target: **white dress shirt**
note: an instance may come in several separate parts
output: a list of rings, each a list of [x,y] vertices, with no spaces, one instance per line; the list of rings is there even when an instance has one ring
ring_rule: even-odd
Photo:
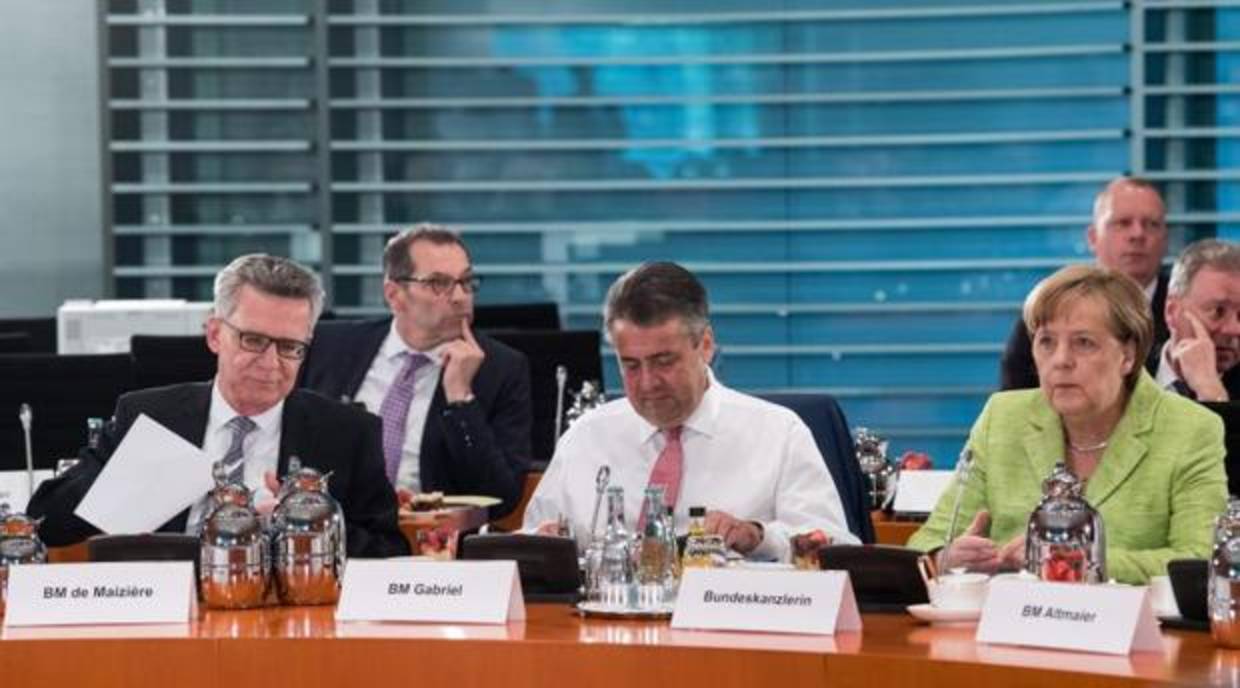
[[[244,478],[245,486],[255,494],[254,505],[274,499],[275,495],[267,488],[264,476],[266,472],[277,473],[281,435],[283,399],[276,405],[259,415],[249,417],[257,425],[243,440]],[[232,444],[234,434],[227,424],[238,415],[220,393],[217,380],[212,386],[210,406],[202,448],[204,453],[214,461],[224,458]],[[186,529],[186,533],[197,534],[208,504],[208,498],[204,497],[191,507]]]
[[[1155,373],[1155,381],[1160,388],[1170,390],[1178,394],[1179,392],[1173,388],[1180,379],[1169,359],[1169,351],[1172,343],[1169,339],[1163,346],[1160,354],[1158,367]]]
[[[406,419],[404,442],[397,472],[395,487],[407,489],[415,493],[420,491],[420,451],[423,433],[431,402],[439,384],[443,365],[443,351],[447,343],[425,352],[416,351],[407,346],[396,330],[394,319],[390,330],[374,359],[354,399],[361,403],[373,414],[380,415],[383,401],[389,388],[404,365],[403,352],[424,355],[430,360],[415,371],[414,392]]]
[[[737,518],[762,523],[765,537],[750,557],[788,561],[791,556],[789,536],[820,528],[841,545],[859,542],[848,530],[837,489],[808,427],[789,409],[731,390],[712,377],[704,398],[685,424],[682,433],[684,463],[679,497],[674,511],[677,533],[687,532],[689,507],[698,506],[725,512]],[[634,528],[649,476],[666,440],[661,432],[638,415],[626,398],[608,403],[577,420],[559,441],[554,455],[523,515],[526,530],[563,515],[568,518],[580,543],[586,543],[594,506],[596,473],[602,465],[610,466],[610,485],[624,487],[626,524]],[[600,509],[598,530],[605,528],[606,503]]]

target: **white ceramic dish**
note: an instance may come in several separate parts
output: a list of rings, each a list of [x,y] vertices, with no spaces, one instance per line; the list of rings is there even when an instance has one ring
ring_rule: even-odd
[[[945,609],[937,608],[929,604],[917,604],[908,606],[908,612],[919,620],[940,624],[958,623],[962,624],[976,622],[980,617],[981,609]]]

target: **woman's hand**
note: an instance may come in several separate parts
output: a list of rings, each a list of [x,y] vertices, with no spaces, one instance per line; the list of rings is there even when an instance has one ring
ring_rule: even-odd
[[[1020,571],[1025,569],[1026,563],[1026,536],[1022,534],[1005,544],[999,551],[1000,569],[1010,571]]]
[[[994,542],[987,537],[989,526],[989,511],[982,510],[977,513],[967,529],[959,536],[938,552],[937,564],[940,574],[955,568],[964,568],[968,570],[992,573],[998,570],[1000,563],[999,552]]]

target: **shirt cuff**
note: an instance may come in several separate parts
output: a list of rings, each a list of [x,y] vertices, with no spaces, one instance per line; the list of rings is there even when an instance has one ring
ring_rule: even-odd
[[[776,527],[772,524],[759,522],[763,530],[763,540],[748,554],[747,558],[755,560],[771,560],[781,562],[789,562],[791,549],[787,536],[783,533],[783,529]]]

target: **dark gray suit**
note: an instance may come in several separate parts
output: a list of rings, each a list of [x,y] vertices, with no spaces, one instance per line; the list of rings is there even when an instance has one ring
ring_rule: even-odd
[[[519,501],[531,451],[532,410],[528,361],[524,355],[481,333],[474,334],[486,357],[471,383],[475,402],[456,407],[447,405],[441,384],[437,387],[429,408],[420,447],[420,482],[423,490],[459,494],[481,494],[501,498],[502,504],[491,509],[490,516],[495,519],[512,511]],[[374,320],[321,322],[316,329],[310,352],[301,371],[300,384],[335,399],[353,400],[389,332],[391,317]]]
[[[288,456],[298,456],[303,465],[330,472],[329,490],[341,504],[346,518],[346,541],[348,556],[383,557],[409,554],[408,543],[398,528],[395,497],[385,477],[381,448],[381,429],[375,417],[308,391],[295,389],[286,399],[283,407],[278,464],[280,476],[287,471]],[[38,531],[45,542],[57,546],[75,543],[100,532],[93,526],[72,514],[136,418],[143,413],[194,445],[202,446],[210,408],[211,383],[190,383],[127,393],[118,400],[114,417],[106,426],[98,450],[84,448],[79,454],[80,462],[65,474],[42,484],[30,501],[28,510],[31,516],[46,518]],[[185,532],[188,508],[158,529],[167,532]]]

